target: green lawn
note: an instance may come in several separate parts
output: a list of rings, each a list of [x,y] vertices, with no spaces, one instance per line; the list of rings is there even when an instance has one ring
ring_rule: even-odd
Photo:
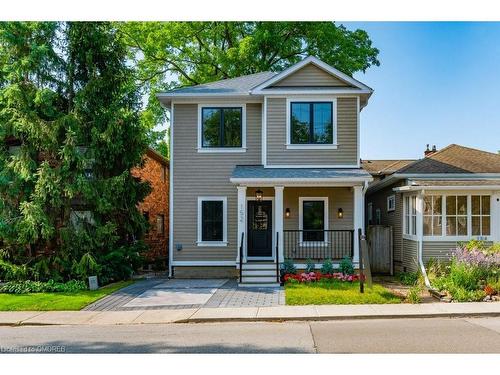
[[[0,311],[37,311],[60,310],[80,310],[87,305],[115,291],[133,283],[135,281],[123,281],[108,285],[97,290],[93,291],[86,290],[72,293],[43,293],[21,294],[0,294]]]
[[[402,303],[401,299],[396,296],[382,286],[374,283],[371,289],[365,286],[365,291],[362,295],[359,291],[359,282],[351,283],[331,279],[308,283],[293,283],[287,282],[285,285],[286,305],[312,305],[335,304],[390,304]]]

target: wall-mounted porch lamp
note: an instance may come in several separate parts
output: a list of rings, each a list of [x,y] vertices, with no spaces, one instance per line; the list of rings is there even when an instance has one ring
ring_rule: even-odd
[[[338,208],[338,217],[339,219],[343,218],[343,210],[342,208]]]
[[[286,208],[285,213],[285,217],[288,218],[290,217],[290,209],[288,208]]]
[[[256,201],[261,202],[263,199],[263,191],[259,189],[257,191],[256,189],[255,195]]]

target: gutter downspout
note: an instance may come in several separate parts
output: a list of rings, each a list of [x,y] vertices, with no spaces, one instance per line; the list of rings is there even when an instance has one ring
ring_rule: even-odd
[[[423,274],[425,284],[428,289],[433,289],[431,285],[424,265],[423,258],[423,201],[424,191],[422,190],[417,196],[417,221],[418,221],[417,225],[418,245],[418,261],[421,273]]]

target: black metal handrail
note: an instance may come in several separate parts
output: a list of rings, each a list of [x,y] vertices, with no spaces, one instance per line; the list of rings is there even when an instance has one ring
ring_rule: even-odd
[[[279,232],[277,232],[276,235],[276,247],[275,252],[276,268],[277,282],[280,283],[280,276],[279,257]]]
[[[322,260],[326,259],[339,260],[346,256],[353,258],[354,248],[354,230],[283,230],[283,240],[284,254],[285,258]]]
[[[240,284],[242,281],[242,276],[243,276],[242,272],[243,258],[244,232],[242,232],[241,237],[241,241],[239,251],[239,276]]]

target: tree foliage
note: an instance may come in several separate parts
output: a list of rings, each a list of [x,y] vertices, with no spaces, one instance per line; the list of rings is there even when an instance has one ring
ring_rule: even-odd
[[[140,117],[141,101],[140,92],[128,59],[129,51],[121,35],[111,23],[39,23],[0,23],[0,137],[2,141],[0,147],[0,247],[4,258],[17,262],[35,263],[33,270],[51,270],[64,277],[71,277],[78,273],[84,255],[102,263],[109,254],[120,249],[125,263],[131,264],[138,245],[134,239],[143,232],[145,223],[136,206],[148,193],[149,187],[131,176],[130,169],[140,164],[147,143]],[[41,267],[40,262],[50,263],[50,267]],[[113,270],[108,270],[107,277],[114,277]]]
[[[362,30],[351,31],[332,22],[133,22],[116,24],[124,35],[128,44],[134,51],[138,67],[139,79],[143,84],[144,94],[149,97],[148,105],[143,114],[144,125],[151,130],[157,124],[166,122],[165,113],[160,107],[154,95],[159,91],[187,85],[193,85],[265,71],[280,71],[299,61],[307,55],[313,55],[349,75],[359,71],[366,71],[370,66],[379,65],[377,49],[373,47],[368,34]]]

